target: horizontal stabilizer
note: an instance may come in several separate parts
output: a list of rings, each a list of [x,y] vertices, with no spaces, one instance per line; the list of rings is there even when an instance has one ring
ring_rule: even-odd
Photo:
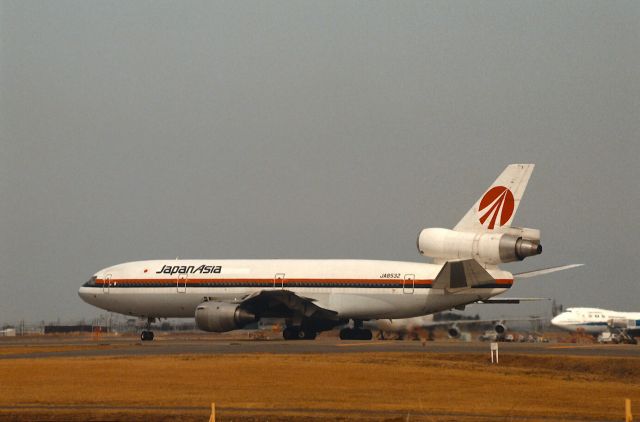
[[[537,270],[514,274],[514,278],[520,279],[525,278],[529,278],[549,274],[555,272],[583,266],[585,264],[571,264],[567,265],[542,269]]]
[[[490,298],[492,299],[487,299],[477,302],[481,304],[518,304],[522,302],[550,300],[550,298]]]
[[[440,288],[448,290],[470,288],[488,284],[493,284],[495,280],[478,262],[472,259],[457,261],[447,261],[443,266],[433,283],[433,288]]]

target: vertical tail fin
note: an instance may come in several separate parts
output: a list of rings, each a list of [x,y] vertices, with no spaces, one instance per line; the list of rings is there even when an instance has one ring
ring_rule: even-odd
[[[497,230],[503,227],[510,227],[534,168],[534,164],[510,164],[506,168],[494,182],[477,201],[474,205],[456,225],[454,231],[481,232]]]

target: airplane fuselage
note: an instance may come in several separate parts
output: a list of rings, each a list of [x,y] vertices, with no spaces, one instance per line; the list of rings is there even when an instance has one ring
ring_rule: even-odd
[[[288,290],[302,297],[311,299],[316,306],[337,312],[339,318],[352,319],[406,318],[429,314],[471,303],[503,293],[513,284],[513,275],[497,268],[487,270],[495,280],[484,285],[452,292],[431,286],[443,265],[422,263],[371,260],[165,260],[141,261],[122,264],[100,270],[80,288],[79,294],[86,302],[106,310],[127,315],[156,318],[193,317],[196,307],[204,301],[240,302],[249,295],[263,290]]]

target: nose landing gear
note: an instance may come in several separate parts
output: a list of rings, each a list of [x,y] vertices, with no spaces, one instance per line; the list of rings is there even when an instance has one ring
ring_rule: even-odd
[[[154,338],[154,334],[152,330],[151,332],[151,323],[155,321],[155,318],[151,317],[148,317],[145,326],[145,328],[141,333],[140,337],[141,341],[152,341]]]
[[[154,339],[154,335],[153,331],[143,330],[140,337],[142,341],[151,341]]]

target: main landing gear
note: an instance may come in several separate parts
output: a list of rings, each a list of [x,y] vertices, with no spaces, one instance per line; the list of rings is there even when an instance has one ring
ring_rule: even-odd
[[[362,328],[363,324],[361,320],[354,320],[354,328],[349,327],[345,328],[340,331],[340,340],[371,340],[373,336],[371,330]]]
[[[311,340],[315,339],[317,334],[314,330],[310,329],[306,329],[302,327],[298,326],[288,326],[283,331],[283,338],[286,340]]]
[[[154,334],[152,330],[151,332],[151,323],[155,321],[155,318],[149,317],[145,325],[145,329],[141,332],[141,341],[152,341],[154,338]]]

